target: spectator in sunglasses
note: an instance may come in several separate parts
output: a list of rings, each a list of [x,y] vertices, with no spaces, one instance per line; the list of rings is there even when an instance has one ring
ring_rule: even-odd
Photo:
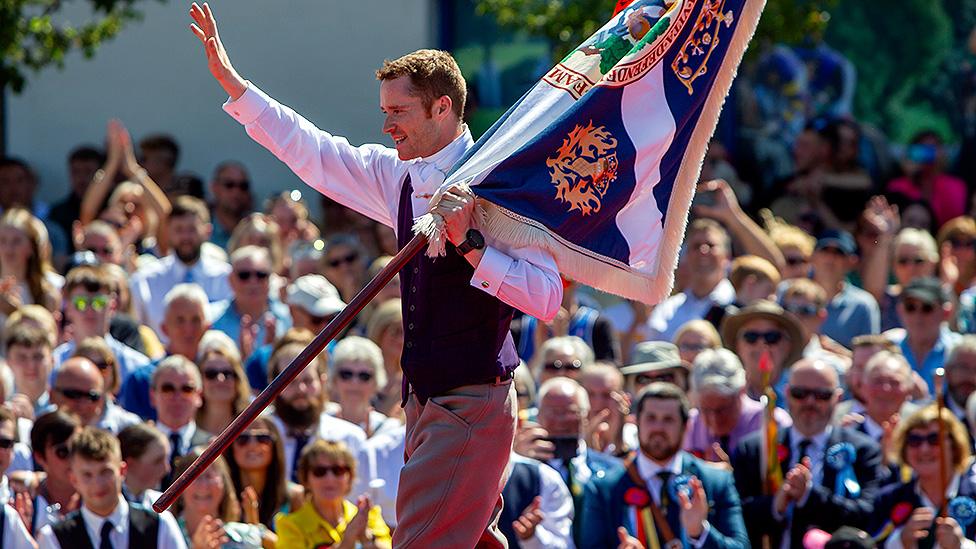
[[[532,358],[531,368],[535,373],[537,386],[554,377],[567,377],[578,381],[582,367],[594,363],[594,354],[592,350],[581,338],[574,336],[561,336],[546,340]]]
[[[25,521],[29,521],[29,516],[22,518],[13,504],[14,496],[9,489],[8,479],[5,473],[12,463],[16,441],[16,427],[17,419],[9,409],[0,406],[0,519],[3,523],[0,527],[0,546],[13,549],[31,549],[35,547],[33,538],[25,525]]]
[[[880,333],[880,313],[876,299],[869,293],[854,286],[846,281],[847,274],[858,265],[857,246],[851,234],[845,231],[830,230],[824,232],[817,241],[816,247],[812,256],[813,274],[812,279],[825,289],[826,297],[827,318],[822,327],[822,332],[846,347],[850,346],[852,338],[858,335]]]
[[[742,441],[732,456],[732,464],[750,539],[755,546],[762,547],[762,536],[769,536],[770,547],[801,547],[804,534],[814,527],[830,532],[842,526],[866,527],[873,511],[873,502],[881,478],[881,449],[876,441],[854,429],[830,425],[833,412],[842,394],[836,370],[825,362],[802,359],[791,367],[786,393],[793,426],[777,431],[776,452],[783,481],[773,495],[764,495],[760,438],[764,432],[754,433]],[[845,482],[836,482],[840,478],[848,477]]]
[[[66,514],[79,508],[81,500],[69,477],[69,445],[72,438],[82,428],[77,417],[59,409],[39,417],[35,422],[31,431],[30,438],[34,461],[46,474],[42,481],[38,484],[33,501],[33,514],[31,531],[37,534],[44,525],[61,520]]]
[[[773,300],[781,278],[779,271],[770,261],[755,255],[744,255],[734,259],[731,264],[729,279],[736,293],[732,303],[725,305],[715,305],[706,313],[704,318],[715,326],[720,326],[722,321],[727,314],[733,314],[739,309],[759,299]]]
[[[633,351],[630,364],[620,369],[621,374],[625,375],[625,385],[630,395],[637,395],[645,387],[654,382],[664,382],[674,384],[687,391],[688,381],[689,365],[682,360],[677,347],[671,343],[659,341],[646,341],[638,344]]]
[[[235,492],[241,495],[242,504],[245,509],[257,502],[259,522],[269,528],[273,528],[273,519],[280,510],[286,512],[292,502],[301,504],[301,492],[299,488],[291,489],[285,476],[284,451],[280,434],[273,421],[264,416],[258,416],[235,440],[229,451],[225,452]],[[289,500],[290,492],[293,497]]]
[[[677,346],[680,358],[687,364],[693,364],[698,354],[707,349],[716,349],[722,346],[721,338],[715,326],[703,319],[690,321],[681,327],[675,334],[673,341],[674,345]]]
[[[280,227],[272,216],[262,213],[252,213],[243,219],[234,230],[228,243],[227,253],[232,254],[239,249],[246,246],[258,246],[266,249],[270,255],[273,275],[272,279],[272,286],[277,292],[286,282],[284,276],[287,272],[284,267],[284,254],[283,235]]]
[[[75,233],[75,244],[78,251],[88,251],[92,253],[103,263],[110,263],[122,266],[126,255],[129,251],[124,248],[118,233],[109,223],[99,220],[94,220]]]
[[[232,271],[230,275],[230,283],[233,295],[230,299],[212,305],[209,316],[213,319],[212,329],[222,331],[233,339],[239,346],[242,356],[248,357],[258,346],[273,342],[277,334],[283,333],[292,325],[287,306],[271,296],[270,278],[274,271],[271,256],[266,248],[255,246],[245,246],[238,249],[231,254]]]
[[[913,472],[907,481],[897,482],[886,487],[877,495],[872,529],[879,544],[888,547],[922,547],[929,546],[942,547],[972,547],[976,536],[976,523],[961,524],[952,517],[952,511],[946,516],[940,516],[940,512],[953,497],[960,496],[972,498],[976,492],[976,469],[971,460],[971,448],[965,428],[948,409],[943,408],[940,416],[938,407],[933,403],[902,419],[893,437],[892,459]],[[948,486],[943,484],[941,473],[943,466],[950,476]]]
[[[208,241],[226,250],[231,234],[237,225],[253,209],[253,199],[249,175],[243,164],[235,161],[224,161],[216,167],[210,185],[210,190],[212,198],[211,211],[213,222],[213,230]]]
[[[872,274],[865,268],[865,288],[877,298],[881,313],[881,327],[883,331],[903,326],[896,310],[899,296],[904,287],[913,280],[922,277],[933,277],[937,275],[940,257],[936,242],[929,232],[917,228],[905,227],[898,232],[890,246],[879,245],[875,253],[882,253],[886,250],[891,250],[885,256],[890,265],[890,270],[883,268],[875,268]],[[894,284],[888,284],[890,276],[894,276]]]
[[[110,396],[105,389],[105,378],[99,364],[82,354],[77,355],[66,361],[58,371],[52,388],[51,399],[53,404],[78,416],[83,425],[96,427],[116,434],[127,426],[142,422],[141,418],[114,404]]]
[[[242,413],[251,400],[251,392],[243,371],[240,354],[234,342],[223,332],[212,330],[205,333],[200,342],[197,360],[202,378],[202,404],[196,415],[196,422],[203,430],[213,433],[221,433],[232,420]]]
[[[801,324],[806,342],[803,351],[803,357],[824,360],[831,364],[841,373],[849,370],[851,352],[829,337],[821,333],[822,326],[827,317],[826,306],[826,293],[817,283],[809,279],[803,278],[789,280],[783,284],[780,303],[784,310],[792,314]]]
[[[71,339],[54,350],[55,361],[58,366],[74,353],[77,343],[89,337],[102,337],[113,352],[120,371],[120,377],[123,382],[128,375],[138,368],[150,364],[148,357],[116,340],[109,332],[110,325],[117,308],[117,297],[112,293],[113,279],[102,266],[81,265],[68,272],[64,289],[65,303],[65,316],[71,327]]]
[[[194,419],[202,404],[200,371],[195,364],[181,355],[173,355],[163,359],[152,374],[149,396],[150,404],[156,409],[158,421],[155,426],[166,435],[170,442],[170,452],[169,460],[172,467],[177,457],[184,455],[194,446],[208,443],[212,435],[198,427]]]
[[[960,335],[951,331],[946,323],[951,314],[951,304],[940,280],[933,277],[921,277],[910,282],[902,289],[897,307],[898,313],[905,329],[902,338],[894,337],[898,342],[905,357],[914,370],[927,382],[930,394],[934,394],[934,373],[937,368],[943,367],[949,351],[960,340]]]
[[[957,295],[961,293],[971,286],[976,276],[976,219],[968,215],[954,218],[947,222],[939,229],[936,238],[941,256],[957,267],[957,273],[941,273],[947,282],[951,283],[953,293]]]
[[[298,465],[299,478],[309,496],[304,504],[297,510],[280,518],[278,522],[279,547],[352,547],[356,545],[368,549],[390,548],[392,541],[389,528],[383,520],[380,508],[372,505],[369,496],[360,495],[355,503],[348,500],[356,474],[356,463],[353,453],[342,443],[322,441],[317,441],[303,450]]]
[[[772,213],[768,210],[763,210],[762,214],[766,217],[765,222],[771,239],[783,255],[785,263],[781,271],[783,281],[795,278],[805,278],[809,276],[811,265],[810,261],[816,244],[816,239],[799,227],[783,222],[772,217]]]
[[[357,425],[365,431],[367,439],[373,436],[397,430],[401,424],[399,420],[389,417],[374,409],[372,403],[381,387],[385,386],[386,378],[381,351],[377,345],[368,339],[356,336],[348,336],[338,342],[333,351],[330,363],[330,372],[337,397],[336,406],[333,415]]]
[[[366,283],[367,260],[366,251],[359,239],[354,235],[343,233],[330,236],[325,243],[325,251],[322,262],[323,273],[338,290],[343,301],[348,303],[360,290]]]
[[[769,378],[769,382],[777,393],[779,406],[784,402],[783,387],[786,381],[781,374],[795,362],[802,354],[804,343],[802,326],[794,316],[775,303],[763,300],[759,300],[725,319],[721,328],[722,338],[727,348],[736,353],[745,368],[747,395],[757,401],[765,390],[760,369],[762,357],[768,352],[771,371]]]

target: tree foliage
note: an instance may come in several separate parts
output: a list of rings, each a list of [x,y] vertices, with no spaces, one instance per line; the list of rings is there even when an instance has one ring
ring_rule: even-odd
[[[37,71],[51,65],[62,66],[68,53],[77,50],[87,57],[91,57],[101,43],[116,36],[127,22],[141,18],[134,6],[139,0],[87,0],[84,11],[90,12],[87,20],[77,23],[68,21],[62,12],[66,4],[60,0],[0,0],[0,50],[3,54],[0,64],[0,91],[8,87],[16,92],[22,91],[27,81],[27,70]],[[73,15],[82,5],[72,4]]]

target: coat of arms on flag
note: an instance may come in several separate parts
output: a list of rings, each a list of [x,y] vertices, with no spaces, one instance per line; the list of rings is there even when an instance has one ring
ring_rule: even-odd
[[[550,249],[565,277],[622,296],[653,304],[669,296],[690,206],[705,151],[738,66],[759,19],[765,0],[635,0],[557,64],[489,129],[449,175],[441,191],[459,184],[469,185],[486,212],[481,227],[492,237],[516,246],[535,245]],[[419,219],[416,228],[430,237],[429,255],[442,254],[444,245],[428,215]]]

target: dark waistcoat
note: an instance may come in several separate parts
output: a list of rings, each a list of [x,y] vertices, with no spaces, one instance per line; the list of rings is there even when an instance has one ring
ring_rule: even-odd
[[[401,361],[405,384],[409,383],[421,402],[460,386],[490,382],[494,377],[508,375],[519,363],[510,332],[513,308],[470,284],[474,269],[448,241],[446,255],[431,260],[424,252],[417,254],[400,272],[404,336],[404,345]],[[411,200],[413,189],[408,175],[401,192],[398,211],[398,247],[403,248],[413,236],[412,228],[414,216]]]
[[[129,504],[129,548],[156,547],[158,541],[159,517],[156,513],[144,509],[137,505]],[[52,529],[62,548],[83,549],[93,549],[80,509],[70,513],[63,520],[52,525]]]

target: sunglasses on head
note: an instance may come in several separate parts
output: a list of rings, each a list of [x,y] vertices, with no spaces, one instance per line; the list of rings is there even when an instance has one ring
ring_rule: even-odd
[[[78,400],[86,399],[93,403],[99,402],[103,396],[95,390],[88,391],[66,388],[55,388],[54,390],[62,394],[66,398],[73,401]]]
[[[564,362],[560,360],[555,360],[544,365],[544,369],[552,371],[573,370],[579,370],[582,366],[580,359],[575,359],[569,362]]]
[[[160,393],[165,394],[172,394],[179,392],[185,395],[188,395],[196,392],[198,390],[195,386],[187,384],[177,386],[171,383],[163,383],[159,388]]]
[[[930,314],[935,310],[935,306],[933,304],[925,303],[918,303],[910,301],[906,301],[904,304],[905,311],[908,313],[913,314],[920,311],[924,314]]]
[[[766,332],[752,331],[751,330],[743,333],[741,336],[744,341],[749,344],[755,344],[761,339],[768,345],[776,345],[783,339],[784,335],[781,331],[770,331]]]
[[[71,298],[71,303],[74,308],[80,312],[84,312],[90,308],[97,312],[101,312],[106,308],[109,301],[109,296],[105,294],[98,294],[100,295],[88,296],[83,296],[81,295]]]
[[[231,369],[208,369],[204,370],[203,374],[206,379],[211,381],[219,379],[221,375],[226,379],[236,379],[236,373]]]
[[[896,264],[900,266],[915,265],[921,265],[927,262],[924,258],[916,257],[902,257],[896,259]]]
[[[359,257],[359,253],[353,252],[341,257],[326,260],[326,265],[332,268],[336,268],[344,264],[351,264],[357,261]]]
[[[248,191],[250,188],[250,182],[247,180],[222,180],[221,183],[222,186],[227,189],[237,189],[243,191]]]
[[[248,271],[236,271],[235,275],[239,280],[244,281],[248,281],[253,277],[260,281],[268,279],[271,274],[267,271],[259,271],[261,270]]]
[[[934,447],[939,444],[939,432],[932,432],[927,434],[908,433],[906,436],[905,441],[906,446],[913,448],[920,448],[924,443]]]
[[[14,446],[15,442],[14,438],[0,438],[0,449],[9,450]]]
[[[351,467],[341,465],[325,466],[318,465],[311,468],[309,472],[312,476],[321,478],[330,473],[334,476],[339,477],[351,472]]]
[[[67,443],[62,443],[52,447],[57,458],[63,460],[68,458],[70,451]]]
[[[783,306],[784,310],[798,316],[815,316],[820,309],[815,305],[811,304],[788,304],[784,303]]]
[[[254,441],[262,445],[271,445],[274,440],[271,434],[263,433],[255,434],[247,433],[242,433],[234,442],[240,446],[245,446]]]
[[[832,398],[834,391],[830,389],[818,389],[799,387],[791,387],[789,391],[789,395],[796,400],[804,400],[812,396],[815,400],[823,402],[829,401]]]
[[[364,382],[369,382],[373,379],[374,375],[373,373],[360,371],[361,372],[357,372],[350,370],[343,369],[338,371],[339,378],[345,381],[350,381],[355,377]]]

